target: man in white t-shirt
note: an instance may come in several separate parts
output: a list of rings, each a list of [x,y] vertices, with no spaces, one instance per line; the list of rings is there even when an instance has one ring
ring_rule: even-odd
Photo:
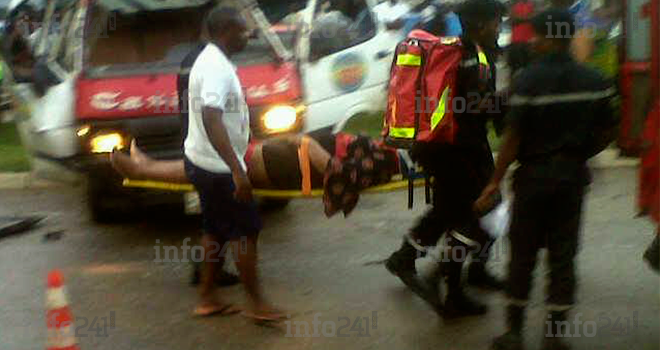
[[[245,21],[236,10],[229,8],[214,8],[208,14],[204,24],[208,32],[210,41],[196,59],[191,69],[188,86],[189,110],[188,133],[184,143],[184,160],[186,175],[199,194],[203,220],[204,265],[200,287],[200,302],[195,310],[195,315],[206,316],[217,314],[226,315],[235,313],[239,310],[217,299],[215,292],[214,278],[218,263],[223,262],[226,249],[231,244],[235,262],[251,303],[251,311],[245,314],[260,321],[276,321],[282,316],[264,300],[261,292],[256,272],[256,253],[257,237],[262,225],[257,208],[252,198],[252,190],[244,160],[250,135],[248,110],[235,66],[229,61],[228,57],[243,50],[247,44],[248,33]]]
[[[409,5],[399,0],[388,0],[382,3],[381,3],[374,7],[374,12],[380,22],[383,22],[388,30],[397,30],[402,28],[405,23],[404,17],[410,13],[411,9]]]

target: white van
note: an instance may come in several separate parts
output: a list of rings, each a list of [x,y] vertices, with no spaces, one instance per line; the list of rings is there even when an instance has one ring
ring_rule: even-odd
[[[327,1],[317,0],[309,0],[306,9],[302,12],[300,27],[301,32],[296,47],[295,55],[298,60],[307,112],[305,132],[331,126],[336,130],[341,129],[348,120],[363,113],[371,113],[384,110],[386,105],[386,91],[393,54],[396,46],[404,37],[401,31],[387,30],[384,24],[378,21],[372,10],[377,4],[377,0],[352,0],[356,7],[354,18],[348,18],[352,22],[347,32],[342,32],[346,26],[334,26],[325,19],[338,9],[325,8]]]

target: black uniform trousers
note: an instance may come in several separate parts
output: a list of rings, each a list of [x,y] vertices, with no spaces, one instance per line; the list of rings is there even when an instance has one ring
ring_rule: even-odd
[[[479,219],[473,210],[473,205],[490,178],[492,174],[493,164],[492,155],[486,145],[484,150],[477,149],[435,148],[416,150],[414,156],[422,166],[424,171],[433,178],[433,195],[432,208],[422,217],[412,229],[412,238],[419,244],[425,247],[435,246],[440,237],[446,232],[455,231],[475,242],[470,245],[470,249],[487,252],[493,241],[487,232],[482,229],[479,223]]]
[[[509,231],[511,254],[509,270],[508,293],[514,304],[525,306],[531,289],[532,275],[537,259],[537,253],[542,248],[547,248],[550,271],[549,277],[550,281],[546,303],[551,307],[569,308],[573,303],[576,286],[575,267],[575,257],[577,253],[584,191],[584,184],[577,182],[560,182],[528,179],[514,182],[514,198],[511,223]]]

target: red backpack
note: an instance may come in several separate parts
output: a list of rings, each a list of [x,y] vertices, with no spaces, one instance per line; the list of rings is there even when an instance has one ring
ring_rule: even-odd
[[[383,136],[388,144],[400,148],[410,148],[414,142],[454,143],[458,129],[452,105],[455,96],[458,71],[463,59],[463,46],[459,37],[437,37],[421,30],[414,30],[397,47],[392,67],[388,93],[388,105],[384,120]],[[474,60],[478,64],[484,64],[485,54],[478,48],[479,56]]]

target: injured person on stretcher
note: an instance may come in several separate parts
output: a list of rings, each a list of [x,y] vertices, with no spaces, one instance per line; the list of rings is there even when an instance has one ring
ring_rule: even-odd
[[[393,176],[399,173],[399,162],[396,150],[386,146],[380,141],[364,136],[357,136],[344,133],[331,134],[328,132],[303,135],[287,135],[264,140],[260,142],[251,141],[245,159],[248,170],[248,176],[254,188],[267,189],[308,191],[312,189],[324,188],[323,198],[326,216],[331,217],[341,210],[346,217],[355,207],[358,201],[360,191],[373,186],[390,182]],[[130,155],[120,152],[114,152],[111,156],[112,166],[126,178],[133,180],[149,180],[173,183],[188,183],[184,168],[184,160],[158,160],[151,158],[141,151],[133,140],[130,150]]]

